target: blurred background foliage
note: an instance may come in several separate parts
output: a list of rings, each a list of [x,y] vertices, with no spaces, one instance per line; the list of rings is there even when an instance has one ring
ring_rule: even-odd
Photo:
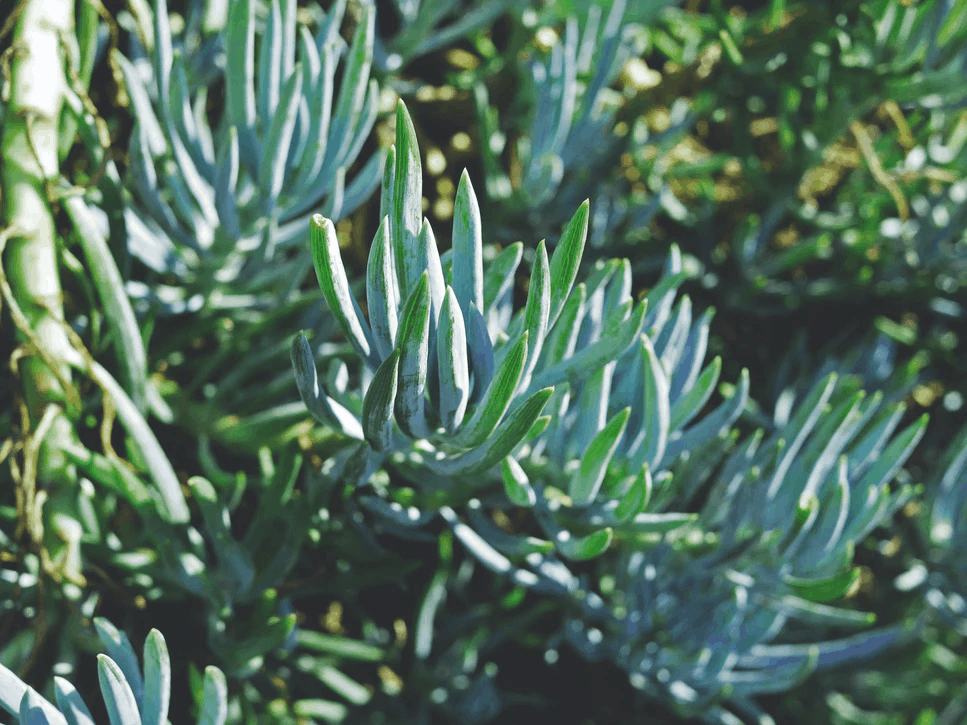
[[[94,382],[78,379],[78,485],[70,494],[51,490],[47,515],[65,512],[60,539],[48,542],[63,578],[52,577],[23,527],[8,465],[0,471],[0,661],[43,692],[53,673],[71,677],[81,692],[96,690],[96,674],[77,663],[97,648],[91,617],[106,616],[140,643],[153,626],[164,631],[174,663],[188,663],[173,681],[173,722],[192,714],[202,700],[202,667],[214,661],[228,676],[234,722],[559,722],[564,723],[695,722],[643,698],[618,667],[555,645],[561,608],[486,571],[439,520],[406,541],[334,487],[332,465],[352,455],[344,438],[309,423],[288,362],[289,341],[297,329],[313,330],[312,351],[327,389],[353,390],[361,374],[308,272],[305,242],[296,229],[276,243],[279,222],[304,221],[297,182],[316,181],[335,224],[350,279],[361,279],[379,221],[378,160],[395,138],[396,101],[406,101],[421,148],[424,211],[446,253],[461,171],[467,168],[481,202],[487,260],[522,239],[526,258],[510,291],[522,308],[537,240],[553,245],[583,198],[591,198],[585,275],[599,258],[628,257],[635,297],[656,285],[673,245],[681,249],[682,286],[696,310],[717,309],[709,325],[708,357],[722,357],[722,382],[751,370],[751,399],[735,426],[771,431],[821,378],[834,370],[907,405],[903,428],[929,411],[932,423],[899,475],[917,494],[854,552],[859,574],[846,593],[843,606],[876,614],[879,623],[907,623],[912,634],[892,650],[862,664],[819,672],[790,691],[761,697],[759,703],[779,723],[955,725],[967,721],[967,576],[964,572],[965,441],[967,255],[967,3],[960,0],[753,0],[478,2],[471,0],[379,0],[362,77],[341,76],[355,38],[364,37],[368,2],[297,3],[297,19],[307,30],[304,65],[333,63],[332,104],[354,83],[367,98],[346,100],[363,135],[332,159],[332,182],[302,171],[294,153],[275,179],[259,154],[234,162],[245,191],[239,236],[252,239],[246,250],[283,271],[255,285],[242,266],[222,275],[224,249],[176,267],[147,263],[127,239],[166,215],[138,185],[137,172],[177,179],[187,163],[162,142],[146,156],[145,107],[166,116],[157,89],[158,22],[152,2],[76,2],[88,89],[78,142],[65,144],[61,173],[104,213],[91,222],[118,260],[147,350],[144,374],[159,395],[140,404],[192,505],[192,521],[175,535],[153,498],[148,467],[125,432],[102,428],[110,414]],[[226,55],[246,40],[233,31],[231,2],[170,0],[167,19],[192,113],[167,120],[184,136],[193,112],[222,139],[228,102]],[[69,254],[63,285],[65,317],[95,359],[123,380],[108,313],[78,262],[81,227],[63,210],[55,217]],[[0,439],[14,441],[22,426],[16,376],[0,377]],[[273,5],[254,1],[254,64],[265,74]],[[177,213],[163,235],[183,237],[199,197],[185,176],[189,195],[165,197]],[[200,141],[193,158],[216,191],[223,152]],[[9,305],[3,305],[3,359],[14,351]],[[272,193],[290,206],[284,219],[259,206]],[[324,95],[320,84],[302,98],[310,116]],[[210,234],[234,214],[217,204]],[[150,104],[137,108],[136,79]],[[0,459],[16,459],[12,443],[0,449]],[[117,464],[111,446],[134,465]],[[246,297],[230,298],[240,279]]]

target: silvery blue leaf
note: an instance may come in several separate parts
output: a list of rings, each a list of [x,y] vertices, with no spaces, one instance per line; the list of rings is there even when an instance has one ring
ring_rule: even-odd
[[[226,46],[226,104],[230,122],[238,128],[239,142],[242,152],[242,159],[254,169],[258,168],[261,150],[255,136],[256,113],[255,68],[255,23],[252,0],[239,0],[233,3],[227,27]]]
[[[96,725],[89,710],[74,686],[63,678],[54,676],[54,686],[57,706],[64,715],[68,725]]]
[[[389,233],[389,217],[383,217],[371,246],[366,275],[367,302],[371,327],[379,355],[385,359],[396,345],[400,299]]]
[[[737,419],[744,409],[748,400],[749,386],[749,374],[747,369],[743,368],[737,390],[714,411],[703,417],[701,421],[674,437],[670,437],[660,464],[655,470],[660,470],[666,468],[681,455],[682,451],[688,450],[722,433]]]
[[[494,349],[483,317],[477,309],[475,303],[470,306],[470,312],[465,321],[468,346],[470,354],[470,367],[473,378],[473,387],[469,403],[474,404],[482,398],[485,392],[489,388],[495,369],[495,358]]]
[[[117,53],[115,57],[124,77],[126,86],[137,121],[142,130],[146,142],[145,146],[152,157],[164,155],[168,147],[167,140],[155,113],[149,96],[135,66],[122,54]]]
[[[439,318],[437,351],[439,375],[439,413],[443,426],[450,435],[462,424],[470,392],[469,364],[467,354],[467,340],[463,316],[453,290],[448,284]]]
[[[643,335],[640,339],[643,353],[641,378],[643,382],[642,389],[644,398],[640,403],[642,410],[642,429],[629,447],[632,465],[636,469],[646,462],[652,470],[659,470],[658,465],[664,454],[670,430],[670,407],[668,399],[668,381],[660,361],[647,335]]]
[[[258,101],[260,118],[267,119],[274,117],[279,103],[279,94],[283,84],[287,79],[282,77],[282,39],[283,33],[281,11],[279,0],[270,0],[265,25],[260,44],[258,83]]]
[[[339,164],[347,166],[353,163],[368,139],[371,131],[379,114],[379,85],[375,79],[370,79],[363,106],[358,116],[357,122],[353,128],[352,142],[347,149],[339,159]]]
[[[542,241],[537,245],[528,291],[528,296],[524,314],[523,323],[529,335],[529,347],[527,360],[519,387],[527,389],[530,377],[540,355],[548,328],[551,293],[549,265],[544,242]]]
[[[198,725],[224,725],[228,716],[228,690],[225,676],[217,667],[207,666],[205,670],[203,690],[203,694],[198,721]]]
[[[318,215],[313,215],[310,225],[310,241],[314,265],[320,286],[331,311],[339,323],[342,330],[363,358],[368,361],[375,355],[375,351],[370,344],[371,334],[350,289],[346,273],[343,267],[334,225],[330,220]]]
[[[396,118],[396,165],[394,173],[393,212],[391,218],[391,235],[394,246],[394,254],[402,297],[407,299],[426,268],[426,260],[421,257],[418,240],[422,225],[422,170],[415,130],[402,99],[398,104]]]
[[[363,111],[366,100],[373,55],[373,41],[375,33],[375,9],[370,5],[363,5],[363,14],[357,27],[346,65],[343,72],[340,92],[335,111],[332,117],[332,129],[323,169],[343,165],[348,159],[347,152],[354,142],[359,119]],[[398,134],[397,147],[402,149]]]
[[[171,682],[171,666],[165,639],[157,629],[151,629],[144,643],[144,680],[145,690],[141,710],[143,725],[166,725],[168,712]]]
[[[669,431],[678,430],[689,423],[704,407],[713,393],[718,382],[721,370],[721,357],[716,356],[689,389],[672,404],[670,412]]]
[[[648,303],[648,313],[645,323],[650,335],[657,334],[662,329],[670,314],[677,292],[677,287],[688,277],[682,270],[681,252],[677,244],[672,244],[663,271],[662,277],[654,287],[650,290],[646,298]]]
[[[820,418],[836,384],[837,378],[836,373],[832,373],[815,387],[801,404],[797,413],[787,426],[778,433],[786,442],[766,490],[767,499],[774,499],[784,484],[786,474],[807,437]]]
[[[259,171],[258,185],[263,195],[263,212],[269,217],[276,205],[285,180],[286,163],[298,113],[298,101],[301,96],[302,80],[301,69],[297,69],[287,81],[280,97],[275,100],[274,113],[269,130],[265,137],[265,151]],[[273,2],[273,7],[277,8],[277,4]]]
[[[574,354],[582,322],[584,317],[587,294],[585,283],[580,283],[566,302],[556,322],[547,338],[540,367],[544,368],[549,367],[569,358]]]
[[[471,302],[480,310],[484,310],[484,285],[482,247],[482,223],[478,203],[468,173],[464,170],[459,181],[454,202],[454,217],[452,242],[453,256],[452,285],[464,317],[468,315]]]
[[[159,100],[163,113],[163,118],[170,116],[170,108],[169,104],[171,80],[170,76],[173,60],[173,51],[172,38],[169,15],[167,5],[167,0],[156,0],[154,16],[154,44],[153,63],[155,76],[158,82],[159,92]]]
[[[423,438],[429,435],[425,413],[425,399],[428,369],[431,305],[429,286],[429,274],[424,272],[406,302],[401,314],[397,346],[400,351],[399,374],[399,384],[396,401],[396,412],[399,425],[411,437]]]
[[[850,449],[850,475],[851,479],[861,476],[880,456],[881,452],[906,411],[906,406],[900,402],[889,406],[872,426],[864,434],[862,439]]]
[[[878,522],[871,513],[874,509],[869,506],[869,497],[876,493],[884,496],[889,492],[888,485],[923,436],[929,416],[924,414],[895,437],[875,462],[854,485],[854,490],[857,495],[852,498],[850,504],[850,522],[845,537],[861,541]]]
[[[98,677],[101,691],[108,713],[111,725],[142,725],[141,719],[136,700],[130,686],[121,670],[113,660],[106,655],[101,654],[97,656],[98,662]]]
[[[551,298],[548,325],[549,329],[553,327],[569,296],[579,269],[587,236],[589,209],[589,202],[585,200],[565,227],[560,240],[551,258],[549,267],[551,283]]]
[[[48,709],[51,705],[32,688],[28,687],[21,701],[19,708],[19,721],[20,725],[51,725],[64,721],[62,716],[58,719],[51,718]]]
[[[441,460],[430,462],[431,467],[440,473],[452,475],[486,470],[499,463],[521,443],[539,417],[554,389],[552,386],[538,391],[525,400],[520,406],[506,417],[493,434],[480,445],[465,453]]]
[[[393,418],[397,389],[398,366],[401,352],[393,350],[376,371],[364,399],[362,414],[362,425],[367,440],[376,451],[388,450],[392,440]]]
[[[379,185],[386,151],[382,149],[369,158],[364,166],[354,177],[345,191],[342,206],[342,213],[344,217],[350,215],[360,207],[371,195],[374,189]]]
[[[110,656],[120,669],[130,687],[136,703],[141,703],[144,696],[144,688],[137,656],[126,634],[118,630],[111,622],[104,618],[96,617],[93,621],[101,641]]]
[[[520,381],[527,356],[528,346],[528,331],[524,332],[511,348],[500,364],[487,390],[470,417],[453,440],[454,445],[465,448],[473,448],[482,444],[493,432],[510,406]]]
[[[707,349],[710,324],[715,312],[714,308],[709,308],[702,315],[692,328],[678,363],[670,374],[670,400],[675,406],[680,397],[690,391],[696,383],[701,372]]]
[[[610,462],[619,442],[625,430],[630,412],[630,406],[619,411],[591,441],[581,457],[580,465],[573,473],[569,483],[568,494],[572,499],[574,506],[581,507],[588,506],[594,501],[602,484]]]
[[[364,435],[361,424],[353,414],[338,402],[329,398],[321,388],[312,351],[304,334],[300,332],[292,341],[290,355],[300,396],[307,409],[318,422],[335,427],[349,437],[364,440]]]
[[[234,125],[229,127],[223,138],[223,143],[218,158],[215,179],[215,203],[223,234],[232,239],[238,239],[241,235],[236,197],[239,169],[238,130]]]
[[[206,148],[203,144],[201,132],[196,123],[195,111],[192,107],[182,53],[178,51],[173,54],[173,74],[170,103],[176,130],[183,140],[186,148],[192,160],[204,176],[210,177],[213,170],[212,159],[206,155]]]
[[[641,333],[645,312],[645,303],[640,303],[635,311],[625,320],[616,324],[614,319],[609,320],[609,327],[599,341],[564,360],[544,369],[535,376],[530,385],[529,389],[556,384],[575,377],[586,375],[589,371],[597,369],[622,355],[635,341]],[[616,314],[615,318],[620,319]]]
[[[687,341],[692,319],[691,299],[685,294],[680,300],[677,311],[673,314],[673,322],[665,326],[661,333],[655,341],[655,350],[661,361],[663,368],[668,376],[676,369],[682,352]]]
[[[282,11],[282,22],[283,30],[281,59],[282,67],[281,78],[287,78],[295,71],[297,16],[297,0],[284,0],[284,5]]]

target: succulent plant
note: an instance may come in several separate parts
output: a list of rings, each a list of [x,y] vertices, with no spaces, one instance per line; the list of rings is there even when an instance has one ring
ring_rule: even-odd
[[[144,644],[143,669],[139,668],[137,656],[126,635],[104,618],[95,618],[94,623],[102,644],[109,654],[98,654],[98,678],[101,692],[111,725],[137,725],[141,723],[154,723],[161,725],[167,721],[169,707],[172,670],[165,639],[159,631],[152,629]],[[56,697],[56,706],[22,681],[11,671],[0,664],[0,705],[23,725],[93,725],[94,721],[88,707],[74,686],[63,677],[55,677],[53,689]],[[228,713],[226,678],[218,668],[209,665],[205,670],[203,690],[197,723],[201,725],[225,725]]]
[[[338,34],[345,2],[323,19],[315,36],[298,22],[294,0],[270,2],[257,60],[255,54],[257,20],[253,0],[234,3],[216,46],[213,75],[210,42],[195,57],[174,43],[165,0],[159,0],[154,15],[154,47],[150,55],[132,37],[132,60],[117,55],[135,111],[135,130],[131,139],[129,181],[135,199],[124,212],[131,253],[151,271],[177,280],[177,284],[128,283],[128,292],[135,297],[160,304],[168,312],[200,309],[202,305],[223,309],[271,307],[297,290],[309,268],[308,254],[291,246],[302,234],[309,215],[320,209],[336,220],[352,212],[378,184],[381,165],[379,154],[368,160],[354,179],[349,177],[377,115],[377,85],[369,80],[375,30],[375,10],[365,2],[351,47],[345,55],[341,80],[335,74],[346,45]],[[227,100],[215,127],[209,125],[206,107],[212,86],[223,81]]]
[[[502,13],[516,5],[510,0],[497,0],[490,2],[479,2],[475,0],[393,0],[394,22],[398,24],[398,31],[390,38],[377,37],[374,60],[378,67],[391,73],[399,71],[413,59],[423,56],[457,41],[477,30],[491,26]]]
[[[499,120],[498,111],[490,105],[488,87],[480,80],[473,86],[482,138],[481,149],[486,176],[486,192],[508,229],[499,229],[500,235],[512,235],[514,227],[524,224],[542,234],[558,225],[583,198],[592,197],[590,244],[597,246],[625,213],[613,206],[626,207],[627,187],[617,177],[603,184],[629,140],[614,133],[617,114],[627,99],[612,87],[628,59],[641,53],[645,45],[644,28],[624,21],[627,2],[620,0],[612,4],[605,18],[602,5],[592,4],[580,30],[577,14],[566,17],[562,37],[555,39],[547,53],[534,47],[528,50],[526,78],[522,79],[524,107],[518,111],[520,118]],[[515,157],[520,166],[519,174],[509,173],[502,158],[508,137],[516,137]],[[666,3],[646,3],[652,10]]]
[[[606,363],[614,348],[631,344],[643,320],[643,307],[623,302],[607,320],[617,334],[605,354],[602,346],[582,356],[569,359],[558,350],[555,371],[535,374],[546,340],[565,307],[578,270],[586,233],[588,205],[582,205],[564,230],[556,252],[549,261],[543,243],[537,247],[526,308],[513,316],[513,279],[522,255],[522,244],[511,245],[484,270],[481,215],[468,175],[463,175],[457,193],[452,250],[441,259],[429,221],[420,219],[421,169],[413,126],[401,101],[397,114],[397,148],[391,151],[385,170],[381,211],[384,215],[371,250],[366,282],[368,322],[354,298],[341,261],[335,229],[330,221],[318,215],[311,222],[311,244],[318,278],[328,305],[365,367],[362,395],[342,395],[321,385],[305,335],[296,336],[291,352],[301,396],[315,419],[361,441],[352,473],[363,483],[389,453],[411,449],[423,472],[414,476],[425,484],[494,467],[519,444],[537,421],[550,394],[551,378],[564,379],[570,371]],[[426,441],[414,449],[411,441]]]

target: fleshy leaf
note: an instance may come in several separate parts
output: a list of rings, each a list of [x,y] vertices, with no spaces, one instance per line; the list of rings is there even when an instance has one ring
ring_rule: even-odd
[[[455,294],[451,287],[447,286],[438,326],[437,354],[440,384],[440,397],[439,411],[442,424],[448,433],[453,433],[463,420],[469,398],[470,389],[469,366],[467,355],[467,343],[464,319]]]
[[[585,451],[579,467],[571,477],[568,492],[575,507],[588,506],[593,502],[600,488],[612,457],[623,434],[631,411],[629,406],[617,413],[592,440]]]
[[[389,449],[392,438],[392,426],[397,387],[398,364],[400,359],[400,351],[395,349],[378,368],[371,382],[363,403],[362,416],[362,425],[366,439],[376,451]]]

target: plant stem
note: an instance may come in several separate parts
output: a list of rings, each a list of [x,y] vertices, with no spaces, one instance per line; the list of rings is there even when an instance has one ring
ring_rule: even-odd
[[[2,226],[11,233],[2,262],[15,300],[27,319],[35,340],[43,347],[47,360],[53,361],[54,370],[33,350],[19,362],[23,393],[32,428],[36,426],[50,401],[63,406],[67,398],[61,381],[70,381],[70,371],[65,358],[70,345],[62,323],[64,316],[62,292],[59,279],[57,241],[48,192],[59,177],[58,130],[66,86],[64,41],[74,29],[74,0],[28,0],[21,5],[13,42],[9,97],[5,111],[0,150],[0,184],[3,190]],[[38,481],[50,484],[71,481],[75,471],[57,443],[74,440],[73,425],[63,412],[56,417],[45,438],[38,461]],[[17,329],[18,342],[27,341],[25,330]]]

